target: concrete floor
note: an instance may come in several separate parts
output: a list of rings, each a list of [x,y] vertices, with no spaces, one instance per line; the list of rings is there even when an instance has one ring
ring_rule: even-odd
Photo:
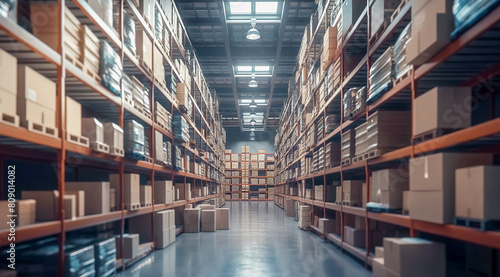
[[[260,277],[275,276],[313,276],[317,277],[326,276],[333,276],[337,277],[350,276],[362,277],[371,276],[371,272],[366,270],[363,265],[353,258],[343,253],[331,243],[325,242],[315,235],[298,229],[297,222],[290,218],[285,216],[284,212],[271,202],[227,202],[226,207],[230,208],[230,230],[211,233],[185,233],[178,236],[174,244],[161,251],[156,251],[130,268],[117,275],[121,277],[170,276],[236,277],[256,276]]]

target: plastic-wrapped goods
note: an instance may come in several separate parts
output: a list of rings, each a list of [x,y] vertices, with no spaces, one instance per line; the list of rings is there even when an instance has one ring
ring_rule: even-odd
[[[356,91],[355,98],[353,99],[351,108],[352,108],[351,116],[353,117],[357,115],[361,112],[365,110],[366,104],[366,87],[363,87]]]
[[[150,142],[149,137],[145,136],[144,139],[144,155],[148,157],[151,157],[150,152]]]
[[[173,127],[174,138],[183,142],[188,142],[190,138],[189,131],[189,126],[185,118],[180,114],[175,114],[173,117],[172,127]]]
[[[353,116],[352,113],[354,104],[353,104],[356,98],[356,95],[357,91],[361,88],[356,87],[355,88],[351,88],[344,94],[343,103],[344,111],[343,109],[344,115],[344,120],[348,120],[349,119]]]
[[[396,79],[398,79],[411,69],[411,65],[406,62],[406,46],[407,42],[411,37],[411,22],[405,28],[400,35],[396,42],[394,46],[394,55],[395,71]]]
[[[169,167],[172,167],[172,147],[171,142],[167,141],[168,142],[163,142],[163,148],[165,160],[164,161],[165,165]]]
[[[335,130],[339,125],[340,121],[339,115],[335,114],[333,114],[325,117],[325,134],[328,134]]]
[[[393,80],[395,76],[394,71],[394,50],[392,46],[391,46],[374,62],[370,69],[370,75],[369,79],[370,87],[367,103],[369,104],[378,99],[381,95],[387,91],[392,88]]]
[[[174,146],[174,169],[179,170],[177,171],[182,171],[184,170],[183,163],[182,149],[181,149],[180,145],[176,144]]]
[[[452,32],[451,37],[453,40],[462,34],[481,19],[488,14],[493,10],[500,4],[500,0],[455,0],[452,11],[455,17],[455,31]]]
[[[15,7],[16,1],[17,0],[0,0],[0,16],[8,17],[9,11],[10,11]]]
[[[133,99],[133,88],[131,80],[128,75],[124,73],[123,76],[123,92],[126,98],[127,97],[129,99]]]
[[[126,157],[139,160],[145,160],[144,146],[145,142],[144,127],[140,124],[133,120],[128,120],[124,122],[125,129],[124,132],[124,137],[125,151]]]
[[[163,19],[161,16],[158,6],[155,5],[155,37],[161,42],[163,39],[163,29],[165,28],[164,24]]]
[[[110,239],[96,243],[94,246],[95,266],[96,272],[96,276],[101,277],[106,277],[115,275],[116,269],[116,243],[114,238],[110,238]]]
[[[130,50],[134,57],[135,55],[136,57],[136,41],[135,26],[135,22],[132,16],[131,16],[126,13],[124,13],[123,21],[124,35],[124,45]]]
[[[122,74],[122,69],[121,58],[116,52],[109,44],[106,40],[100,40],[100,55],[99,74],[102,80],[101,82],[103,86],[110,90],[112,92],[121,97],[121,90],[120,85]]]
[[[165,77],[166,85],[170,92],[174,95],[176,94],[176,90],[177,84],[179,81],[177,77],[173,74],[169,73],[166,72]]]

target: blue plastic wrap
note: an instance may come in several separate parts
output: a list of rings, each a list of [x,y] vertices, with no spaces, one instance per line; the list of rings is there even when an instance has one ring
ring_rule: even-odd
[[[158,6],[155,6],[155,37],[160,41],[164,40],[163,39],[163,31],[164,27],[163,20],[160,13]]]
[[[135,57],[136,55],[136,41],[135,26],[135,22],[132,16],[131,16],[126,13],[124,13],[123,21],[124,35],[124,44],[131,52]]]
[[[117,95],[121,97],[121,89],[120,85],[122,74],[122,69],[121,58],[116,52],[109,44],[106,40],[100,40],[100,55],[99,74],[101,78],[102,85]]]
[[[95,264],[96,277],[106,277],[114,275],[116,271],[116,266],[115,268],[116,260],[116,243],[114,238],[112,238],[107,240],[99,242],[94,245]]]
[[[133,120],[128,120],[124,122],[125,129],[124,127],[124,143],[125,153],[126,157],[139,160],[145,160],[144,145],[144,127],[140,124]]]
[[[493,10],[500,4],[500,0],[455,0],[453,7],[453,13],[455,17],[455,29],[451,35],[451,40],[455,39],[466,31]]]

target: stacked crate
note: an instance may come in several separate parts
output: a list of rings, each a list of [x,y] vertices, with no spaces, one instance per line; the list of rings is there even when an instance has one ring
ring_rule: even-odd
[[[318,144],[324,137],[324,125],[325,127],[324,121],[322,116],[320,116],[318,120],[316,122],[316,144]]]
[[[152,70],[153,52],[152,54],[153,48],[152,43],[147,33],[138,26],[136,26],[136,31],[135,35],[136,41],[137,56],[141,66],[147,73],[152,74]]]
[[[107,122],[103,124],[104,132],[104,143],[108,145],[110,148],[110,154],[112,155],[124,157],[124,133],[122,128],[118,125],[114,123],[110,122]]]
[[[304,230],[308,229],[311,224],[311,207],[309,206],[299,206],[298,216],[299,216],[298,224],[299,228]]]
[[[335,54],[337,47],[337,28],[335,27],[327,27],[327,29],[323,38],[323,51],[321,55],[321,65],[324,71],[325,70],[326,70],[331,63]]]
[[[174,144],[174,163],[173,165],[175,170],[182,171],[184,170],[184,158],[182,154],[182,150],[180,145],[176,144]]]
[[[104,143],[104,127],[102,123],[97,119],[92,117],[93,118],[82,118],[82,135],[90,139],[90,145],[93,150],[99,152],[105,153],[109,153],[109,145]]]
[[[129,158],[141,160],[145,160],[144,141],[145,143],[144,127],[136,121],[132,120],[128,120],[124,122],[125,129],[124,132],[124,140],[125,156]]]
[[[363,181],[351,180],[344,180],[342,186],[343,195],[342,198],[342,204],[348,206],[361,206],[362,202],[362,193]]]
[[[354,161],[352,162],[356,162],[362,160],[363,160],[363,155],[366,153],[367,149],[367,128],[368,122],[366,122],[362,124],[355,128],[355,150]]]
[[[174,114],[172,125],[174,134],[174,138],[179,140],[183,142],[189,142],[190,137],[189,132],[189,126],[186,119],[180,114],[176,113],[178,114]]]
[[[338,142],[330,142],[326,144],[325,149],[325,162],[324,164],[326,169],[334,167],[340,165],[340,155],[341,157],[340,148],[340,143]]]
[[[149,93],[149,89],[146,88],[135,76],[131,76],[130,79],[131,79],[132,87],[132,95],[134,103],[134,108],[135,108],[140,111],[147,116],[151,117],[151,110]]]
[[[157,101],[155,103],[155,119],[156,123],[168,131],[172,132],[172,116],[170,112],[166,109]]]
[[[83,49],[82,50],[82,59],[83,65],[88,74],[92,76],[96,76],[99,71],[100,51],[100,42],[96,35],[92,31],[87,25],[82,25],[81,34],[81,40]],[[65,40],[66,42],[66,35]]]
[[[106,240],[98,242],[99,243],[94,244],[95,268],[96,272],[96,276],[113,276],[116,271],[116,245],[114,237]]]
[[[371,103],[380,97],[380,96],[391,88],[393,84],[393,80],[395,76],[394,69],[394,50],[392,45],[376,60],[370,68],[370,73],[369,80],[370,88],[367,101],[369,103]]]
[[[333,114],[325,117],[325,134],[328,134],[334,131],[338,126],[340,122],[340,120],[339,115],[335,114]]]
[[[355,152],[355,138],[354,134],[355,134],[353,130],[348,130],[341,134],[341,164],[344,165],[348,165],[351,163],[351,159],[354,158]]]
[[[122,69],[121,58],[116,52],[109,44],[106,40],[100,40],[100,56],[99,71],[99,75],[101,79],[101,84],[116,95],[121,96],[121,89]]]
[[[383,154],[409,145],[410,144],[411,130],[410,122],[411,120],[411,113],[404,111],[377,111],[367,118],[366,158],[371,158],[379,156]]]
[[[134,18],[130,15],[124,11],[123,16],[123,28],[124,44],[125,46],[132,54],[135,57],[137,53],[136,49],[136,31]],[[119,18],[118,15],[117,18]]]

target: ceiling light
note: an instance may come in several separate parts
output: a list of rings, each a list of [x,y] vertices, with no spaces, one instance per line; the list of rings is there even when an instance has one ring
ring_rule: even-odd
[[[255,111],[252,110],[251,114],[250,112],[250,117],[253,118],[257,117],[256,116],[256,115]]]
[[[258,87],[258,83],[255,79],[255,75],[253,72],[252,77],[252,81],[251,79],[249,83],[248,84],[248,85],[250,88],[254,88]],[[253,103],[255,103],[254,100]]]
[[[250,134],[251,137],[255,137],[255,134],[253,129]]]
[[[257,106],[256,102],[252,99],[252,101],[249,105],[250,108],[257,108]],[[255,116],[255,112],[253,112],[254,117]],[[252,116],[252,113],[249,115]]]
[[[255,119],[251,119],[250,122],[251,124],[255,124],[256,123]]]
[[[256,19],[254,18],[251,19],[251,24],[252,28],[247,32],[246,38],[250,40],[256,40],[260,39],[260,35],[259,31],[255,28],[256,24]]]
[[[250,137],[250,141],[255,141],[255,137]]]
[[[256,129],[253,125],[250,129],[251,131],[255,131]]]

